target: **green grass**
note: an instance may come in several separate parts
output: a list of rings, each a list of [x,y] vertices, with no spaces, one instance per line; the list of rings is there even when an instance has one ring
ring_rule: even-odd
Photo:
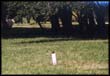
[[[2,74],[108,74],[108,40],[77,40],[66,38],[53,38],[41,37],[37,37],[35,38],[26,38],[8,39],[2,39]],[[51,61],[51,55],[52,51],[55,51],[57,56],[58,64],[54,66]]]

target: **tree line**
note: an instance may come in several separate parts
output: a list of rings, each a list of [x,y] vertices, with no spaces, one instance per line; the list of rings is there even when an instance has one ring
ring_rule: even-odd
[[[80,1],[82,2],[78,1],[74,2],[70,1],[61,2],[57,1],[36,1],[31,2],[27,1],[28,2],[22,1],[12,1],[7,2],[2,2],[2,21],[4,25],[3,25],[5,28],[5,19],[7,18],[12,19],[14,18],[16,23],[17,22],[23,23],[23,17],[25,17],[26,18],[28,23],[30,23],[30,19],[33,18],[40,26],[42,29],[41,21],[49,20],[51,23],[53,32],[57,32],[60,28],[59,19],[61,20],[63,27],[63,31],[64,31],[69,34],[71,34],[73,29],[72,22],[72,15],[75,15],[71,12],[73,11],[77,14],[76,18],[79,23],[80,26],[79,27],[80,32],[83,33],[88,32],[88,34],[92,34],[96,33],[96,27],[98,27],[98,30],[104,34],[105,28],[105,15],[108,14],[108,9],[109,9],[108,5],[104,6],[102,5],[105,5],[100,3],[100,2],[87,1],[89,2]],[[103,0],[102,3],[104,3]],[[96,24],[97,22],[97,26]],[[103,33],[102,31],[103,29]]]

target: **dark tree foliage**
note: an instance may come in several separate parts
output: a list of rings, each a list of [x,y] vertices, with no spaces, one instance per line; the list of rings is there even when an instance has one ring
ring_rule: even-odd
[[[63,26],[64,27],[62,27],[65,32],[69,34],[71,34],[73,29],[72,20],[72,15],[73,15],[72,11],[76,12],[77,16],[77,19],[79,23],[80,27],[80,32],[82,33],[93,34],[96,29],[95,27],[96,27],[94,20],[94,13],[96,16],[96,20],[99,26],[98,27],[99,29],[104,30],[105,26],[105,21],[104,19],[107,12],[103,12],[109,10],[107,9],[108,7],[104,8],[106,7],[98,6],[97,8],[97,5],[90,1],[86,2],[82,1],[65,1],[66,2],[60,1],[35,1],[31,2],[27,1],[9,1],[7,2],[3,1],[2,4],[2,23],[4,27],[7,25],[5,21],[5,19],[15,19],[15,22],[18,22],[23,23],[23,17],[25,17],[26,18],[28,23],[30,23],[30,19],[32,18],[38,23],[41,28],[43,28],[41,22],[44,21],[49,20],[51,23],[53,33],[54,32],[58,32],[58,31],[60,28],[59,20],[60,18]]]

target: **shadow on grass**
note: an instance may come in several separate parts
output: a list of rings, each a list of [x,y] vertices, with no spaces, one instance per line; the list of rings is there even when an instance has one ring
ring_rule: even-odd
[[[74,38],[52,38],[52,39],[32,40],[32,41],[23,41],[18,43],[18,42],[14,44],[48,43],[49,42],[50,43],[50,42],[59,42],[60,41],[61,42],[61,41],[72,41],[72,40],[78,40],[78,39],[74,39]],[[80,39],[79,39],[80,40]]]
[[[88,36],[80,34],[78,27],[75,27],[72,32],[73,33],[69,33],[65,32],[61,29],[58,31],[53,32],[51,29],[46,29],[48,28],[43,29],[37,28],[18,28],[4,29],[1,30],[1,38],[6,39],[21,38],[30,38],[41,37],[56,38],[67,38],[67,39],[71,37],[72,38],[78,40],[76,39],[80,40],[79,39],[83,40],[96,39],[100,39],[98,38],[103,39],[107,39],[107,37],[103,37],[105,38],[99,36],[95,36],[91,37],[90,35],[86,35]]]
[[[72,40],[77,41],[81,41],[81,39],[69,38],[51,38],[53,39],[48,39],[36,40],[27,41],[17,42],[13,44],[25,44],[38,43],[47,43],[50,42],[48,43],[53,42],[57,42],[61,41],[59,42],[64,41],[74,41]],[[104,43],[102,40],[103,43],[108,44],[108,41],[104,41]],[[83,40],[84,42],[84,39]],[[85,38],[85,40],[86,40],[86,39]]]

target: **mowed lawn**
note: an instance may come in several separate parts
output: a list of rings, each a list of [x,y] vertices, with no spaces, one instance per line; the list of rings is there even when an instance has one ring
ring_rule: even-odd
[[[109,70],[108,63],[108,59],[109,61],[108,54],[108,40],[99,40],[101,39],[93,40],[84,40],[69,38],[56,38],[40,37],[36,37],[34,38],[20,38],[4,39],[0,40],[2,41],[2,74],[108,74],[108,68]],[[52,51],[55,51],[56,53],[58,65],[52,65],[51,56]]]

